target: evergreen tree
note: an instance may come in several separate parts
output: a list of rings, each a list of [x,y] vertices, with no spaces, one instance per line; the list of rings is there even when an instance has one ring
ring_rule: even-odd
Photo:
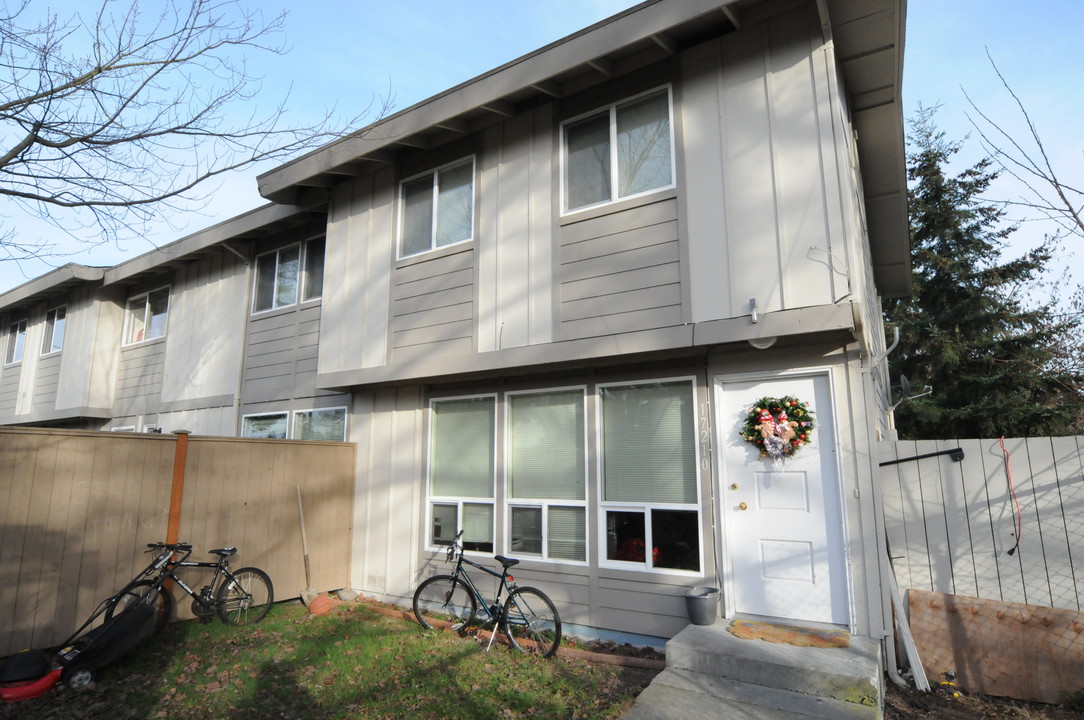
[[[1058,319],[1050,304],[1027,308],[1027,289],[1039,279],[1054,255],[1052,239],[1017,259],[1002,262],[1001,253],[1014,227],[1005,225],[1002,208],[983,202],[981,195],[997,177],[988,158],[954,176],[945,169],[961,143],[948,142],[933,122],[933,109],[924,108],[910,124],[908,168],[913,277],[913,296],[884,302],[885,320],[901,329],[900,344],[889,359],[893,377],[906,376],[914,386],[932,385],[933,393],[897,407],[896,423],[901,439],[1062,435],[1080,433],[1084,407],[1081,376],[1057,362],[1059,342],[1077,328],[1079,319]]]

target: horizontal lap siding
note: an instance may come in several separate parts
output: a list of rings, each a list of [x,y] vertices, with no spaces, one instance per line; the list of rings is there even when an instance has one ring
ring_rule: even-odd
[[[320,306],[314,305],[292,311],[254,317],[250,322],[246,349],[243,396],[248,401],[270,400],[316,394],[316,367],[320,330]]]
[[[561,230],[560,265],[560,306],[561,338],[568,340],[671,326],[681,324],[682,300],[676,199],[667,200],[567,225]]]
[[[15,412],[20,382],[21,370],[21,365],[14,365],[16,366],[7,367],[0,371],[0,414],[12,414]]]
[[[136,412],[153,410],[157,404],[161,393],[164,372],[166,341],[156,341],[145,345],[135,346],[122,351],[116,380],[116,400],[118,408],[125,414],[129,411]]]
[[[54,355],[39,360],[37,369],[33,399],[33,410],[47,411],[55,408],[61,363],[61,355]]]
[[[475,277],[473,250],[437,257],[397,268],[393,274],[391,313],[391,337],[393,361],[400,362],[413,357],[424,357],[436,354],[467,354],[473,350]]]

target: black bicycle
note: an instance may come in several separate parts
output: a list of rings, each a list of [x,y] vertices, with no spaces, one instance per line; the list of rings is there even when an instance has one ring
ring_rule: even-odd
[[[268,614],[273,600],[273,587],[270,579],[264,571],[254,567],[246,567],[231,571],[228,559],[237,553],[236,547],[219,548],[208,551],[219,558],[213,562],[189,561],[193,545],[186,543],[159,543],[148,544],[148,552],[157,552],[155,559],[112,598],[105,614],[106,621],[134,602],[153,603],[156,609],[156,627],[159,631],[167,624],[171,610],[172,598],[164,585],[168,579],[173,581],[192,598],[191,610],[201,622],[209,622],[215,614],[226,624],[240,626],[259,622]],[[175,574],[179,568],[205,568],[214,570],[211,580],[198,592]]]
[[[451,574],[431,576],[420,584],[413,597],[413,611],[419,623],[426,629],[435,629],[442,621],[461,634],[467,634],[480,610],[486,619],[477,629],[493,626],[488,649],[499,631],[503,631],[513,647],[523,652],[549,657],[555,655],[561,639],[561,622],[554,603],[542,591],[532,587],[517,587],[514,578],[508,571],[521,561],[498,555],[493,558],[502,565],[502,572],[497,572],[464,557],[460,531],[447,551],[446,562],[456,564]],[[500,579],[493,602],[487,602],[465,569],[465,564]],[[503,605],[500,598],[504,592],[508,593]]]

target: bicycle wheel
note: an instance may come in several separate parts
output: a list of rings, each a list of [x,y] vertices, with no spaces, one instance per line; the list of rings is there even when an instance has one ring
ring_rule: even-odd
[[[447,575],[439,575],[426,579],[416,590],[413,600],[413,608],[416,619],[425,629],[435,629],[434,621],[443,621],[450,622],[453,630],[461,632],[472,622],[477,611],[477,601],[464,582]]]
[[[216,596],[216,607],[218,615],[224,623],[237,626],[258,623],[268,614],[273,600],[273,589],[271,581],[265,572],[253,567],[245,567],[233,572],[231,577],[227,576],[218,589]]]
[[[160,633],[166,626],[170,618],[172,602],[170,596],[161,588],[151,581],[140,581],[123,590],[106,608],[105,617],[106,622],[135,603],[142,601],[153,602],[155,607],[154,633]],[[150,597],[153,592],[154,596]]]
[[[504,606],[505,632],[514,647],[523,652],[550,658],[556,651],[561,639],[561,622],[555,606],[549,598],[539,590],[531,587],[515,589],[509,596]]]

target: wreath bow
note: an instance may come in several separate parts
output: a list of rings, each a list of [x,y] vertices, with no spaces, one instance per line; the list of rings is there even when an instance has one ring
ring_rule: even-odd
[[[807,404],[792,396],[786,396],[781,398],[763,397],[756,402],[747,415],[740,433],[744,440],[758,446],[761,457],[771,457],[775,458],[791,456],[804,445],[811,441],[814,428],[813,415]]]

